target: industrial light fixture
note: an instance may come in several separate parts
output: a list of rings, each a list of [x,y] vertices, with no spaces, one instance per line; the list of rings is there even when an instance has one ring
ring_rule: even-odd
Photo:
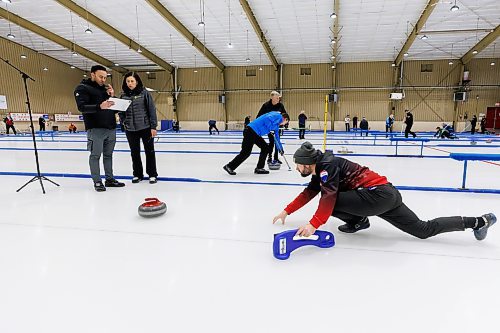
[[[428,38],[429,37],[424,34],[421,38],[421,40],[427,40]]]
[[[473,50],[472,53],[473,55],[474,53],[474,55],[478,53],[478,51],[477,50]]]
[[[26,59],[27,57],[27,55],[25,53],[23,41],[23,37],[21,28],[18,21],[19,33],[21,48],[21,53],[20,58],[22,59]]]
[[[262,52],[260,52],[259,55],[259,71],[262,71],[263,70],[262,65]]]
[[[72,65],[70,67],[71,69],[75,69],[76,67]]]
[[[408,57],[409,54],[406,52],[402,55],[405,57]]]
[[[26,59],[27,58],[27,54],[26,56],[24,53],[19,56],[23,59]]]
[[[332,69],[335,69],[336,67],[333,63],[331,66]]]
[[[114,63],[114,66],[117,67],[120,65],[118,63]]]
[[[452,43],[451,45],[451,56],[453,59],[453,49],[454,45]],[[448,64],[451,65],[453,65],[453,61],[451,59]]]
[[[72,13],[70,10],[71,31],[72,29],[72,56],[76,56],[78,55],[76,51],[75,50],[75,42],[74,27],[72,17]]]
[[[493,58],[495,58],[495,50],[496,44],[497,43],[493,44]],[[495,61],[494,60],[489,64],[492,66],[496,65],[495,64]]]
[[[247,29],[246,34],[246,54],[247,56],[245,60],[246,62],[250,62],[251,61],[249,55],[249,32]]]
[[[48,71],[48,69],[49,68],[45,67],[44,66],[43,71]]]
[[[331,39],[331,44],[335,44],[336,43],[336,39],[334,38]]]
[[[91,31],[89,23],[88,19],[88,15],[89,17],[88,12],[87,1],[85,0],[85,6],[86,14],[87,26],[88,26],[86,30],[85,29],[85,33],[90,34],[94,33]]]
[[[139,47],[137,50],[138,53],[142,53],[142,49]]]
[[[247,57],[245,60],[246,62],[250,62],[251,60],[251,59]]]
[[[456,4],[456,0],[455,1],[454,5],[450,8],[450,11],[454,12],[459,10],[459,8]]]
[[[233,45],[230,41],[227,45],[228,48],[233,48]]]
[[[148,71],[145,73],[148,75],[151,73]]]
[[[333,11],[330,15],[331,20],[332,19],[336,19],[337,18],[337,14],[334,12]]]
[[[335,59],[337,57],[335,55],[331,55],[331,59]]]
[[[0,0],[3,2],[9,4],[13,3],[12,2],[11,0]]]
[[[7,38],[11,39],[15,39],[15,35],[11,34],[13,33],[8,33],[7,36]]]
[[[450,60],[448,64],[451,65],[453,65],[453,61]]]
[[[199,20],[198,25],[199,27],[203,27],[205,26],[204,17],[204,0],[200,0],[200,22]]]
[[[170,59],[171,57],[170,65],[172,65],[172,67],[175,63],[173,57],[173,47],[172,40],[172,36],[171,33],[169,37],[170,39],[170,56],[171,54]]]
[[[137,51],[138,53],[142,53],[142,50],[140,46],[140,33],[139,29],[138,14],[138,7],[136,4],[136,19],[137,35],[137,44],[139,44]]]
[[[392,63],[391,66],[394,67],[397,65],[394,63]]]
[[[198,72],[197,67],[196,69],[197,65],[197,58],[195,53],[194,57],[194,61],[195,67],[193,72],[196,73]]]
[[[7,38],[11,39],[15,39],[15,35],[13,34],[12,33],[10,21],[10,11],[8,11],[8,7],[6,4],[7,14],[8,17],[7,17],[9,29],[9,33],[7,34]]]
[[[493,61],[489,64],[492,66],[496,65],[495,64],[495,62]]]
[[[73,51],[72,54],[72,56],[76,56],[79,54],[75,51]]]
[[[229,48],[233,48],[233,45],[231,41],[231,5],[231,1],[229,0],[228,3],[228,32],[229,42],[227,43],[227,47]]]

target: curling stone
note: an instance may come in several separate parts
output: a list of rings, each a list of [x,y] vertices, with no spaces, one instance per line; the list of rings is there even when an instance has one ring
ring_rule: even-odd
[[[281,166],[281,164],[277,162],[276,162],[272,161],[274,162],[268,163],[268,168],[271,170],[279,170]]]
[[[167,207],[165,203],[161,201],[156,198],[146,198],[144,203],[139,206],[138,211],[138,212],[141,217],[156,217],[162,215],[167,211]]]
[[[470,141],[470,145],[477,145],[477,142],[475,141]]]

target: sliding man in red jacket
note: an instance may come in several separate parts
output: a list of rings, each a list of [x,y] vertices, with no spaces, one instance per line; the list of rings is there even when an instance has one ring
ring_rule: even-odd
[[[370,227],[368,216],[378,216],[401,230],[414,236],[423,239],[445,232],[462,231],[471,227],[477,240],[482,240],[486,237],[488,228],[496,222],[495,214],[490,213],[477,217],[464,217],[460,216],[442,217],[423,222],[404,204],[400,193],[385,177],[381,176],[365,167],[340,157],[335,156],[329,151],[323,153],[319,150],[314,149],[311,143],[306,142],[294,153],[294,160],[297,165],[297,169],[303,177],[312,176],[310,183],[282,212],[273,219],[273,224],[280,219],[284,225],[286,217],[299,209],[321,192],[321,196],[318,209],[308,224],[299,228],[297,234],[306,237],[312,234],[332,216],[339,218],[346,223],[338,227],[341,232],[352,233]]]

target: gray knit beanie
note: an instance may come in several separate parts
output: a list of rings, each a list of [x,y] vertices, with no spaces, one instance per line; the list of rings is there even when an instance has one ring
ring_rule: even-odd
[[[294,161],[296,164],[309,165],[316,164],[318,156],[319,156],[319,151],[315,149],[311,143],[309,142],[304,142],[299,149],[295,152],[294,157]]]

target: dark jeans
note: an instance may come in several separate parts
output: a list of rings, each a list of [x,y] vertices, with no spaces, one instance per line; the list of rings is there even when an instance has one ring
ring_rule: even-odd
[[[209,132],[211,136],[212,134],[212,129],[215,129],[219,135],[219,131],[215,125],[209,125]]]
[[[106,180],[110,180],[114,179],[112,165],[112,156],[116,141],[116,133],[115,129],[93,128],[86,131],[88,140],[87,145],[87,149],[90,153],[89,162],[91,174],[94,183],[101,181],[100,168],[99,162],[102,153],[103,157],[103,162]]]
[[[141,161],[140,141],[142,140],[146,157],[146,173],[151,177],[156,177],[158,176],[157,172],[155,155],[154,144],[154,139],[151,135],[151,128],[147,128],[142,130],[136,131],[126,131],[126,135],[131,151],[132,162],[133,168],[133,176],[136,177],[143,178],[144,176],[142,160]]]
[[[11,127],[12,129],[14,134],[17,135],[16,129],[15,129],[14,125],[6,125],[6,132],[8,135]]]
[[[40,125],[40,131],[45,131],[45,124],[41,124],[43,125]]]
[[[252,149],[254,144],[258,146],[261,150],[258,163],[256,168],[264,168],[266,157],[268,153],[268,145],[263,138],[256,134],[254,130],[250,127],[244,128],[243,135],[242,148],[240,153],[230,162],[228,163],[228,167],[234,170],[242,163],[251,155]]]
[[[350,131],[350,124],[349,123],[345,123],[345,127],[347,133],[348,132]]]
[[[408,138],[408,134],[412,134],[413,137],[416,137],[416,134],[413,132],[411,130],[413,124],[409,124],[411,125],[406,125],[405,132],[405,138]]]
[[[305,139],[305,124],[300,124],[299,122],[299,139]]]
[[[393,126],[387,126],[386,124],[386,132],[385,130],[386,134],[386,138],[388,137],[387,133],[390,132],[391,134],[391,136],[392,138]]]
[[[441,233],[455,231],[462,231],[465,229],[464,220],[462,216],[446,217],[442,217],[426,221],[420,220],[402,201],[401,195],[398,190],[390,184],[386,184],[368,189],[352,190],[343,192],[339,192],[334,210],[332,216],[336,217],[349,224],[355,224],[361,221],[364,217],[371,216],[377,216],[387,221],[399,229],[418,238],[424,239]]]
[[[268,136],[269,141],[268,152],[268,159],[272,159],[273,154],[273,150],[275,147],[275,140],[274,135],[273,133],[269,133]],[[276,148],[274,151],[274,160],[278,160],[278,151]]]

